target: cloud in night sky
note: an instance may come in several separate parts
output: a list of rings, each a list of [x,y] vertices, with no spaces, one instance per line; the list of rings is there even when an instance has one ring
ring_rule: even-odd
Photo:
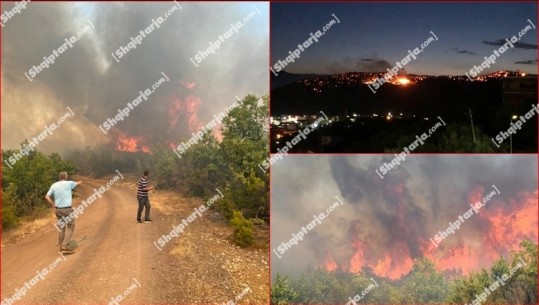
[[[537,45],[525,43],[523,42],[517,42],[513,44],[515,49],[537,49]],[[504,39],[499,39],[493,42],[489,41],[483,41],[484,44],[496,46],[500,46],[504,45],[507,41]]]
[[[537,59],[533,60],[532,59],[528,60],[520,61],[515,62],[515,64],[519,64],[532,65],[537,65],[538,61]]]
[[[456,52],[456,53],[463,54],[473,55],[477,55],[477,54],[471,51],[467,50],[460,50],[457,48],[452,48],[450,49]]]

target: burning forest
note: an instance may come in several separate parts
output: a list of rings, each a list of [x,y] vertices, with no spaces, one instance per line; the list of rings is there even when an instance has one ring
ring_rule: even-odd
[[[432,263],[433,271],[448,280],[466,278],[500,263],[500,259],[508,260],[521,250],[521,243],[526,240],[536,245],[538,224],[536,159],[532,157],[476,156],[432,156],[410,157],[390,175],[380,179],[374,170],[385,161],[383,157],[365,157],[330,156],[310,158],[306,161],[296,157],[288,157],[274,167],[272,175],[272,214],[279,219],[279,225],[272,226],[272,249],[299,229],[309,216],[324,211],[325,198],[337,195],[345,199],[345,207],[326,217],[323,223],[307,234],[299,244],[290,246],[289,251],[281,258],[273,256],[273,276],[288,275],[295,279],[314,269],[331,274],[345,274],[350,277],[371,276],[388,282],[390,286],[398,286],[413,276],[422,261]],[[478,202],[482,206],[476,209],[472,208]]]

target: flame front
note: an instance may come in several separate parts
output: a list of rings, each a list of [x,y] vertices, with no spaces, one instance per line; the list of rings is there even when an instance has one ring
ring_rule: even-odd
[[[519,193],[518,197],[504,202],[499,198],[495,196],[481,209],[462,224],[460,229],[446,238],[436,248],[428,238],[418,236],[417,232],[424,231],[426,227],[416,230],[412,228],[421,224],[414,224],[410,218],[406,223],[403,201],[399,199],[404,195],[401,185],[389,190],[396,199],[396,205],[392,207],[395,213],[391,224],[398,226],[406,238],[398,241],[380,245],[383,241],[376,230],[368,226],[363,226],[357,221],[353,221],[349,224],[350,228],[350,247],[353,253],[348,261],[335,261],[333,257],[342,257],[342,253],[327,253],[324,264],[325,269],[329,271],[339,270],[354,273],[359,273],[366,267],[371,269],[376,275],[394,280],[402,277],[410,272],[413,266],[414,258],[425,257],[434,262],[438,270],[456,270],[460,269],[463,275],[468,275],[471,271],[490,266],[497,259],[501,256],[507,256],[513,250],[518,250],[520,241],[527,239],[537,242],[537,191]],[[484,187],[478,186],[471,191],[468,197],[470,204],[484,199],[491,190],[485,191]],[[414,255],[410,245],[416,243],[420,245],[420,253]],[[450,225],[446,223],[439,222],[440,230]]]

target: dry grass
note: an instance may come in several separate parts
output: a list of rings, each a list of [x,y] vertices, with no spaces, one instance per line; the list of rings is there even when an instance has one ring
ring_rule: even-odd
[[[180,196],[176,193],[172,191],[157,190],[150,193],[150,200],[152,207],[158,209],[162,213],[168,216],[174,213],[179,211],[186,210],[187,208],[201,205],[204,202],[198,198],[188,198]]]
[[[46,226],[53,226],[56,220],[56,218],[53,212],[47,212],[49,213],[44,213],[44,215],[33,220],[22,220],[19,227],[2,232],[2,247],[7,244],[11,244],[15,243],[20,240],[22,240],[25,236],[33,233]]]

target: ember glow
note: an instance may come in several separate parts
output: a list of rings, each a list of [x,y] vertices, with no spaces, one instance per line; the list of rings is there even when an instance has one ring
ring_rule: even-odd
[[[379,157],[317,156],[305,161],[295,157],[287,157],[275,164],[272,170],[272,215],[280,219],[278,225],[272,226],[272,239],[278,243],[297,229],[297,219],[303,219],[322,209],[322,201],[333,193],[344,197],[345,203],[342,210],[326,218],[323,224],[299,245],[287,253],[287,258],[276,259],[275,272],[286,274],[311,266],[318,266],[327,270],[355,273],[372,272],[378,276],[396,280],[408,275],[417,259],[426,258],[433,262],[439,270],[465,275],[482,268],[489,268],[493,262],[503,256],[507,258],[512,251],[518,249],[520,242],[526,239],[537,242],[538,217],[537,166],[537,158],[526,156],[505,157],[499,156],[417,156],[408,156],[405,165],[383,179],[377,177],[374,170],[386,159]],[[470,209],[470,205],[479,201],[484,202],[484,206],[462,223],[459,228],[435,246],[430,239]],[[493,183],[499,188],[500,193],[485,202],[486,195],[492,192]]]

